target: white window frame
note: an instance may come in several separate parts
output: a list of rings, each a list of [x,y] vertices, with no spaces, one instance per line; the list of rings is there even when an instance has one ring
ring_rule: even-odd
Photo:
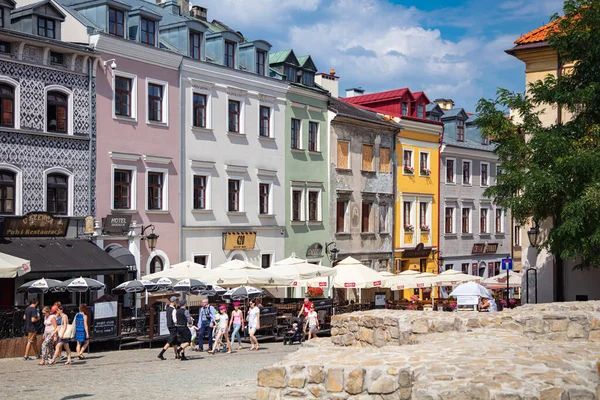
[[[109,210],[118,212],[129,211],[133,212],[137,211],[137,168],[136,166],[116,164],[111,164],[111,175],[110,179],[111,185],[111,195],[109,199],[110,203]],[[119,170],[129,170],[131,174],[130,186],[131,190],[130,201],[130,208],[126,209],[114,209],[114,171],[118,169]]]
[[[401,245],[411,244],[410,245],[418,243],[417,238],[418,228],[416,225],[416,212],[415,212],[417,200],[419,200],[415,197],[405,197],[403,196],[400,201],[401,201],[401,233],[402,231],[401,240]],[[404,242],[404,238],[406,233],[412,233],[404,230],[404,220],[405,222],[404,213],[404,203],[410,203],[411,207],[410,212],[410,223],[413,227],[413,242],[409,243]]]
[[[4,83],[13,87],[14,105],[14,110],[13,117],[14,127],[11,129],[20,129],[20,115],[21,111],[20,98],[20,83],[17,81],[7,76],[0,76],[0,83]],[[46,123],[44,129],[46,129],[47,125]]]
[[[301,118],[290,117],[290,149],[293,151],[304,151],[305,149],[303,146],[303,134],[304,120]],[[300,121],[299,135],[298,142],[299,146],[296,148],[291,147],[291,140],[292,124],[292,120],[295,120],[293,119]],[[350,148],[349,146],[348,152],[350,153]]]
[[[471,160],[467,160],[463,159],[462,161],[461,159],[461,178],[462,182],[461,182],[463,186],[473,186],[473,176],[472,172],[473,168],[473,161]],[[469,163],[469,177],[470,179],[469,183],[465,183],[464,180],[464,172],[463,174],[464,168],[464,162]]]
[[[168,169],[162,168],[150,167],[146,167],[145,174],[145,211],[148,213],[164,211],[169,211],[168,202],[168,197],[169,183],[168,185],[169,178]],[[148,172],[155,172],[163,174],[162,202],[162,206],[160,210],[148,210]]]
[[[490,185],[490,181],[491,177],[490,172],[491,172],[490,167],[490,163],[488,162],[480,162],[480,175],[479,173],[480,181],[480,187],[489,187]],[[483,165],[486,165],[487,167],[487,184],[484,184],[483,181]]]
[[[514,225],[513,240],[513,246],[516,247],[521,247],[521,226],[519,225]]]
[[[350,231],[349,220],[348,216],[349,210],[349,204],[350,202],[348,198],[344,197],[340,198],[339,196],[336,200],[336,218],[335,227],[336,231],[335,234],[348,234]],[[344,227],[342,231],[338,232],[337,229],[337,203],[339,202],[343,202],[344,204]]]
[[[321,127],[319,122],[317,121],[309,120],[307,126],[307,151],[308,149],[308,145],[310,138],[310,124],[313,123],[317,125],[316,144],[316,148],[315,152],[319,152],[321,151],[320,140],[320,129]],[[374,152],[373,154],[373,162],[374,160]],[[301,126],[302,128],[302,124],[301,122]]]
[[[225,131],[229,134],[235,135],[237,134],[242,135],[246,135],[245,122],[246,104],[246,100],[245,96],[238,96],[226,93],[225,104],[226,108],[225,117]],[[229,131],[229,101],[231,100],[236,101],[240,103],[239,126],[239,132],[233,132]]]
[[[23,199],[23,183],[22,185],[23,178],[23,174],[21,169],[13,165],[6,163],[0,163],[0,170],[6,170],[11,172],[15,174],[15,202],[14,207],[15,211],[14,216],[22,215]],[[44,194],[46,189],[44,184]],[[46,203],[44,198],[44,208]],[[4,215],[10,215],[9,213]]]
[[[56,166],[44,170],[43,175],[43,211],[47,212],[47,179],[49,174],[56,173],[62,174],[67,176],[68,193],[67,210],[67,216],[73,216],[74,205],[74,173],[62,167]]]
[[[258,137],[264,139],[273,138],[275,137],[274,122],[275,122],[274,117],[274,107],[271,105],[265,103],[259,102],[258,109]],[[269,108],[269,135],[268,137],[262,136],[260,134],[261,116],[260,111],[261,107],[265,107]]]
[[[264,217],[275,216],[274,211],[273,192],[274,184],[273,180],[263,179],[265,178],[259,178],[259,183],[258,181],[257,188],[258,200],[260,200],[260,184],[266,184],[269,186],[268,205],[268,213],[264,214],[260,214],[260,201],[257,202],[257,213],[259,217]]]
[[[385,234],[389,233],[389,217],[390,205],[386,202],[380,202],[376,205],[378,205],[377,216],[379,226],[378,227],[378,232],[381,234]],[[386,214],[384,219],[383,220],[384,225],[382,228],[381,223],[382,222],[381,215],[381,210],[384,206],[386,210]]]
[[[114,71],[112,78],[112,115],[113,119],[131,121],[137,121],[138,97],[138,92],[137,85],[138,79],[137,75],[124,72],[120,71]],[[116,77],[121,77],[133,80],[132,81],[131,94],[131,117],[116,115],[115,111],[116,93]]]
[[[205,264],[206,269],[212,269],[211,257],[211,253],[209,252],[192,252],[191,255],[191,261],[194,262],[194,257],[197,256],[205,256],[207,257],[207,261],[206,266]]]
[[[169,94],[168,92],[169,86],[168,82],[163,81],[151,78],[146,78],[145,104],[146,114],[146,123],[150,125],[169,126],[169,122],[168,118],[169,114]],[[162,121],[149,121],[149,106],[148,102],[149,96],[149,84],[159,85],[163,87],[162,110]]]
[[[306,198],[306,187],[292,186],[290,189],[290,220],[292,224],[297,223],[302,223],[306,222]],[[300,215],[300,219],[296,221],[293,218],[293,191],[300,191],[301,193]]]
[[[432,235],[432,229],[433,231],[432,222],[432,200],[431,200],[427,198],[425,199],[419,199],[418,206],[418,210],[419,214],[416,218],[420,221],[421,217],[420,212],[421,214],[421,205],[422,203],[426,204],[426,224],[429,228],[429,231],[421,231],[421,226],[419,222],[418,229],[420,234],[421,233],[426,233],[430,235]],[[415,229],[416,231],[417,227],[415,224]]]
[[[270,262],[271,260],[269,267],[273,266],[273,263],[274,265],[276,259],[275,256],[276,255],[275,251],[261,251],[260,254],[260,265],[262,269],[262,256],[265,255],[270,255]]]
[[[47,132],[48,123],[47,116],[48,108],[48,93],[51,91],[55,91],[60,92],[67,95],[67,105],[68,109],[67,115],[68,123],[66,135],[70,136],[74,135],[73,120],[74,111],[73,108],[73,91],[70,90],[63,86],[57,85],[49,85],[44,88],[44,126],[43,128],[45,133],[50,133],[54,134],[65,135],[57,132]],[[15,109],[16,111],[16,104]]]
[[[456,225],[457,223],[456,217],[457,211],[457,207],[454,205],[445,204],[444,209],[444,234],[447,235],[456,235],[457,233]],[[452,221],[451,232],[446,232],[446,209],[448,208],[452,209]]]
[[[225,208],[227,214],[232,215],[244,213],[246,212],[245,207],[245,180],[243,176],[234,174],[228,174],[226,184],[226,203]],[[229,180],[239,180],[239,202],[238,206],[239,206],[237,211],[233,211],[229,210]]]
[[[212,93],[210,90],[206,90],[193,87],[191,91],[190,100],[190,110],[189,125],[192,130],[212,130]],[[193,125],[194,113],[194,105],[193,100],[194,94],[206,96],[206,127],[198,127]]]
[[[505,214],[504,209],[500,207],[496,207],[494,210],[494,234],[499,234],[497,235],[505,234],[505,227],[504,220]],[[496,230],[496,214],[499,209],[501,213],[500,220],[500,230],[498,233]]]
[[[479,233],[482,235],[487,235],[491,234],[490,229],[489,219],[490,217],[489,212],[491,208],[489,207],[485,207],[481,206],[480,209],[478,222],[479,226]],[[482,210],[485,209],[486,211],[486,228],[487,232],[482,232],[481,228],[481,224]]]
[[[211,193],[212,185],[212,178],[211,174],[207,170],[203,170],[196,168],[192,168],[191,181],[191,195],[190,199],[191,203],[191,212],[201,212],[212,211]],[[194,209],[194,176],[202,176],[206,178],[205,209]]]
[[[409,148],[402,148],[402,171],[403,175],[414,176],[415,174],[415,170],[414,159],[415,149]],[[409,151],[411,153],[410,160],[410,165],[413,169],[413,173],[406,173],[404,170],[405,162],[404,164],[405,159],[404,154],[405,151]]]
[[[417,175],[427,177],[431,175],[431,167],[430,169],[431,158],[430,160],[431,155],[429,151],[425,151],[419,150],[419,174]],[[426,169],[430,171],[430,175],[421,175],[420,171],[421,169],[421,154],[424,154],[422,153],[427,154],[427,156]]]
[[[309,188],[311,187],[307,188],[306,199],[305,204],[306,202],[306,221],[310,223],[313,223],[322,222],[322,190],[319,188]],[[309,195],[311,192],[314,193],[318,193],[317,208],[317,219],[318,220],[314,221],[309,220],[310,211],[309,208],[310,207],[309,200]]]
[[[445,183],[451,185],[456,185],[457,177],[457,162],[456,158],[446,157],[445,159],[444,166],[445,178]],[[454,162],[453,180],[454,181],[450,182],[447,180],[448,175],[447,172],[448,166],[448,162],[449,160]]]
[[[461,228],[460,233],[463,235],[473,235],[472,219],[473,215],[472,208],[470,205],[466,204],[462,204],[461,207],[461,213],[460,215],[461,219],[460,226]],[[462,220],[463,216],[463,210],[465,209],[469,209],[468,227],[469,228],[468,232],[463,232]]]

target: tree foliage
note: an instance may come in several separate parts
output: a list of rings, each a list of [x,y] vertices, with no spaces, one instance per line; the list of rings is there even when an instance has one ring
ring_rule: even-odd
[[[485,194],[505,208],[510,208],[515,219],[522,222],[531,217],[540,220],[551,219],[553,224],[548,233],[548,238],[542,245],[558,258],[578,260],[577,267],[584,269],[595,268],[600,265],[600,45],[600,0],[566,0],[563,7],[564,17],[554,15],[551,19],[558,26],[549,34],[548,41],[563,63],[574,62],[573,68],[560,76],[549,75],[544,79],[530,84],[526,94],[499,89],[496,98],[491,100],[481,99],[477,106],[478,118],[476,122],[484,136],[492,137],[497,144],[496,151],[501,167],[497,185],[488,189]],[[558,121],[549,127],[540,122],[541,108],[556,114],[557,104],[571,115],[567,121]],[[507,110],[511,110],[512,117],[507,117]]]

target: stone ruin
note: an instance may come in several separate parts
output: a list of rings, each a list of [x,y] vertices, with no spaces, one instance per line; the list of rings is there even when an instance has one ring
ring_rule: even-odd
[[[304,343],[301,349],[288,355],[283,361],[259,371],[257,399],[262,400],[291,399],[401,399],[424,400],[600,400],[600,301],[527,305],[497,313],[376,310],[338,315],[332,318],[331,338],[321,338]]]

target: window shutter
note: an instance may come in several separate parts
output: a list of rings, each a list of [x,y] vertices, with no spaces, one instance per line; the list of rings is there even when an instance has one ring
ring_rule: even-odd
[[[390,171],[390,148],[380,148],[380,164],[379,171],[385,173],[389,173]]]
[[[362,150],[362,170],[365,171],[372,171],[373,169],[372,163],[373,157],[373,146],[369,145],[364,145],[363,143]]]
[[[338,168],[347,169],[349,168],[348,161],[348,154],[349,144],[348,142],[338,141]]]

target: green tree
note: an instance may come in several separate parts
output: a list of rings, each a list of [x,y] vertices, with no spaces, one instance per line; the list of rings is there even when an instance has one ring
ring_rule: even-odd
[[[498,204],[511,209],[515,219],[522,222],[531,217],[540,220],[551,219],[553,223],[543,244],[556,259],[557,267],[561,271],[564,259],[576,260],[576,268],[584,269],[597,268],[600,264],[600,45],[600,0],[566,0],[563,7],[564,17],[554,15],[551,19],[558,26],[549,35],[548,42],[563,63],[574,62],[574,68],[558,77],[550,76],[529,85],[527,94],[500,89],[493,100],[481,99],[477,106],[478,118],[476,123],[484,136],[492,137],[498,145],[496,151],[501,167],[497,185],[488,189],[485,193]],[[540,120],[540,107],[549,108],[559,105],[573,116],[567,121],[560,121],[550,126],[543,126]],[[512,110],[514,118],[507,118],[507,110]]]

